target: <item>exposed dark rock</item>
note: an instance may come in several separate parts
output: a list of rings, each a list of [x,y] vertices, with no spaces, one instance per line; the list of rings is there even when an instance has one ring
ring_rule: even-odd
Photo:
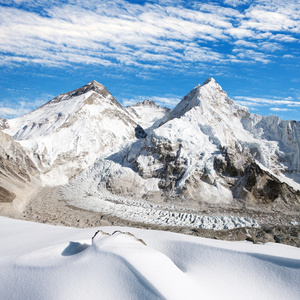
[[[10,192],[6,189],[0,186],[0,203],[10,203],[15,199],[16,195],[14,193]]]
[[[139,139],[144,138],[148,137],[147,136],[147,135],[143,128],[139,125],[137,125],[135,129],[135,137]]]
[[[7,123],[7,119],[4,119],[0,118],[0,130],[3,130],[8,128],[9,127]]]
[[[169,191],[174,190],[178,181],[182,178],[186,169],[186,160],[180,157],[181,144],[173,144],[167,141],[158,140],[152,137],[151,143],[146,146],[140,154],[141,155],[154,155],[155,159],[155,163],[160,167],[152,169],[154,170],[149,174],[144,172],[149,172],[149,170],[145,170],[144,167],[139,164],[138,159],[135,161],[134,166],[135,169],[142,177],[147,178],[152,177],[161,179],[159,183],[159,188],[165,191]]]

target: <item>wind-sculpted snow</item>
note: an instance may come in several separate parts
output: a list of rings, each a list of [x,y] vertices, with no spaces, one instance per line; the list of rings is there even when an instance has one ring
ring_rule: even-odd
[[[256,245],[248,243],[219,241],[165,232],[130,228],[108,227],[80,229],[53,226],[14,220],[0,217],[0,237],[2,244],[0,248],[0,291],[1,299],[105,299],[170,299],[174,300],[191,299],[268,299],[279,300],[283,299],[298,300],[300,296],[299,285],[300,270],[299,249],[289,246],[274,244]]]

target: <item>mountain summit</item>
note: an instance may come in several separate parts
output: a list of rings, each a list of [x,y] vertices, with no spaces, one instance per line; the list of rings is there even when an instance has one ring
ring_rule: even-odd
[[[62,182],[67,182],[68,179],[82,169],[92,164],[99,156],[108,155],[136,137],[137,126],[139,133],[143,131],[133,118],[111,94],[103,85],[93,80],[82,87],[73,91],[59,95],[39,108],[19,118],[7,121],[9,127],[4,131],[9,134],[22,144],[24,148],[31,152],[31,157],[36,163],[42,171],[45,178],[44,182],[53,184],[55,181]]]
[[[173,110],[170,115],[169,119],[178,118],[182,116],[190,110],[196,107],[203,110],[210,111],[215,110],[213,111],[222,110],[228,112],[232,111],[232,109],[241,109],[240,106],[235,105],[234,101],[229,98],[227,94],[215,80],[214,78],[209,78],[202,84],[197,85],[194,89],[183,98]],[[244,107],[243,110],[247,110]]]

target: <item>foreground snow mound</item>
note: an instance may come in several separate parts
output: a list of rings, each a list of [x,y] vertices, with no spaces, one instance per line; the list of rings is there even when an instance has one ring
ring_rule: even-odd
[[[126,228],[104,227],[91,239],[97,229],[73,229],[13,220],[0,217],[0,236],[2,243],[0,250],[0,291],[1,299],[198,299],[299,299],[300,291],[298,286],[300,277],[300,249],[288,246],[272,244],[256,245],[246,243],[217,241],[165,232]]]

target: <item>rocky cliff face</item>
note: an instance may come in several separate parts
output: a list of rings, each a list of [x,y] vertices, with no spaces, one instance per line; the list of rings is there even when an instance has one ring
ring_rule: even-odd
[[[9,136],[0,131],[0,211],[4,211],[8,210],[10,206],[14,206],[17,209],[26,205],[27,195],[32,190],[34,185],[38,185],[39,183],[38,177],[39,173],[35,165],[26,153],[22,147]]]

